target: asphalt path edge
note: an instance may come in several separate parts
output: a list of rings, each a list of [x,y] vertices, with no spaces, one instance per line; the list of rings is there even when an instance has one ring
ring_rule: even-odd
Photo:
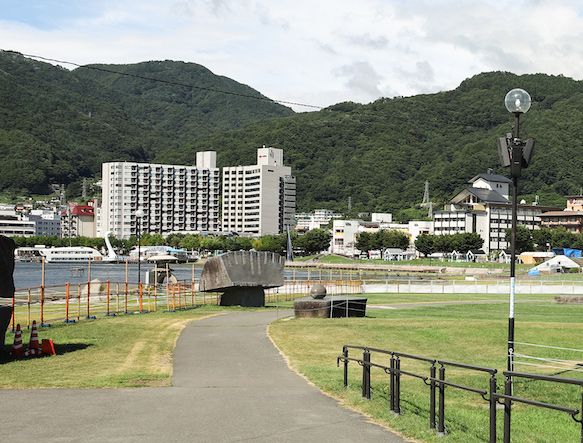
[[[303,379],[308,384],[325,396],[337,401],[338,406],[358,414],[366,418],[368,422],[377,425],[411,443],[423,443],[422,441],[414,439],[411,437],[405,435],[401,432],[392,428],[384,422],[380,421],[358,409],[349,405],[341,398],[323,390],[315,384],[295,367],[288,357],[279,347],[271,335],[270,331],[271,323],[266,326],[266,335],[267,337],[286,363],[288,369]],[[274,321],[285,321],[294,317],[286,317],[284,318],[277,319]]]

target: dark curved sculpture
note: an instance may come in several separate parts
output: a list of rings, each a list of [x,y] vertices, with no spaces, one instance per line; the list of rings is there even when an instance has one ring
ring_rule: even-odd
[[[224,306],[236,305],[254,307],[265,305],[265,296],[264,289],[282,286],[284,282],[283,278],[284,258],[277,254],[269,252],[240,251],[226,253],[217,257],[209,258],[203,268],[200,283],[200,290],[204,292],[222,292],[220,304]]]
[[[12,299],[15,291],[13,276],[14,268],[15,264],[14,259],[14,253],[16,246],[13,240],[4,236],[0,236],[0,299]],[[12,315],[12,307],[10,303],[0,301],[0,350],[3,350],[4,346],[6,331],[9,325]]]

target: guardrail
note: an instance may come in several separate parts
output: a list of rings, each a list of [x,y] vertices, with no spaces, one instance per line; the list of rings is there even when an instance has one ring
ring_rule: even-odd
[[[363,398],[371,399],[371,368],[382,369],[389,377],[388,383],[389,393],[389,409],[396,414],[401,414],[401,377],[406,376],[421,380],[429,389],[429,427],[436,430],[441,435],[446,434],[445,403],[446,387],[473,393],[478,395],[489,404],[489,443],[496,443],[497,404],[504,404],[504,443],[510,443],[511,433],[511,415],[512,401],[568,413],[576,422],[581,424],[581,439],[583,443],[583,417],[577,418],[583,409],[583,391],[581,395],[582,402],[581,409],[577,409],[528,399],[512,395],[512,378],[523,378],[565,384],[577,385],[583,388],[583,380],[562,378],[558,377],[507,371],[503,373],[506,378],[504,395],[497,392],[497,369],[425,357],[406,353],[363,346],[343,345],[342,355],[337,357],[337,366],[343,361],[343,385],[348,388],[348,362],[354,362],[362,367],[362,377],[361,388]],[[445,377],[447,367],[488,374],[488,378],[485,389],[452,382]],[[402,368],[402,361],[411,360],[427,364],[426,373],[416,373]],[[371,361],[371,353],[390,357],[388,365]],[[349,349],[362,350],[362,358],[350,357]]]

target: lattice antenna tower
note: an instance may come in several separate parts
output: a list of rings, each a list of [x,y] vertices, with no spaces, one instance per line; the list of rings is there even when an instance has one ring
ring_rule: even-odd
[[[432,219],[433,213],[433,202],[430,201],[429,186],[429,181],[425,181],[424,193],[422,202],[419,206],[428,208],[428,217]]]

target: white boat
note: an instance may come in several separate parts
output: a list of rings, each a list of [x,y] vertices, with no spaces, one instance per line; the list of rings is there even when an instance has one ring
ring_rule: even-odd
[[[33,247],[20,247],[15,249],[14,256],[16,261],[21,262],[41,262],[41,251],[47,248],[45,245],[36,245]]]
[[[53,248],[48,248],[40,250],[40,254],[44,259],[46,263],[81,262],[94,261],[99,261],[103,260],[102,254],[94,248],[86,247],[55,247]]]

